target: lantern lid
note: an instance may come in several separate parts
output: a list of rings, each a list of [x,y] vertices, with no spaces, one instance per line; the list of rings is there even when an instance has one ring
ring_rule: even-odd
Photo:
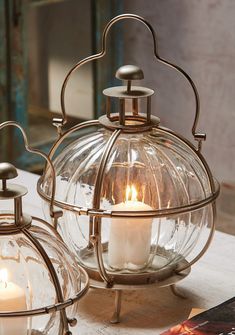
[[[127,91],[127,87],[125,86],[118,86],[114,87],[111,87],[103,90],[103,94],[106,96],[114,98],[118,98],[133,99],[148,97],[154,94],[154,91],[151,89],[139,86],[132,86],[130,91]]]
[[[0,164],[0,179],[3,180],[16,178],[18,175],[17,169],[11,164],[9,163],[4,162]]]
[[[11,164],[10,163],[2,162],[4,163],[0,163],[0,179],[2,182],[2,187],[0,190],[0,200],[7,200],[12,199],[19,198],[27,194],[28,190],[23,186],[15,184],[11,184],[7,183],[7,180],[13,179],[17,177],[18,175],[17,169]]]
[[[123,65],[125,66],[121,66],[116,72],[116,75],[115,75],[117,79],[124,80],[140,80],[144,78],[144,74],[142,70],[137,66],[133,65]]]
[[[140,80],[144,78],[144,74],[142,68],[141,70],[138,66],[132,65],[124,65],[119,68],[116,72],[116,78],[124,81],[128,81],[126,86],[121,86],[106,88],[103,92],[104,95],[110,97],[122,99],[136,99],[141,98],[148,97],[154,94],[154,90],[153,90],[149,88],[138,86],[132,86],[132,81],[135,80]]]
[[[126,81],[126,85],[107,88],[103,90],[103,93],[106,97],[106,115],[100,117],[99,120],[102,125],[110,129],[121,129],[127,132],[140,132],[151,129],[152,125],[158,125],[161,120],[157,117],[151,115],[151,96],[155,93],[152,89],[140,86],[132,86],[132,80],[140,80],[144,78],[144,73],[138,66],[132,65],[125,65],[116,70],[116,78]],[[117,104],[118,113],[113,112],[113,105],[110,100]],[[141,108],[141,112],[139,112],[140,106]]]

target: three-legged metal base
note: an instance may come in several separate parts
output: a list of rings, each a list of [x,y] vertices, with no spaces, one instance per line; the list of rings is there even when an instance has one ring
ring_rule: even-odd
[[[120,321],[121,303],[122,294],[122,290],[116,290],[115,293],[115,305],[114,312],[110,321],[110,323],[115,324],[119,323]],[[183,299],[185,299],[187,298],[184,294],[179,291],[175,284],[173,284],[169,286],[171,290],[174,295]]]
[[[122,292],[122,290],[116,290],[115,295],[115,309],[112,317],[110,321],[113,324],[119,323],[120,321],[121,304]]]
[[[170,288],[172,292],[174,295],[183,299],[187,299],[187,297],[181,292],[180,292],[175,284],[171,284],[173,285],[170,285]]]
[[[187,298],[179,291],[175,284],[182,280],[189,275],[190,271],[190,266],[185,269],[179,273],[169,269],[156,272],[149,272],[138,274],[112,274],[114,282],[112,287],[108,286],[106,282],[102,279],[97,271],[93,271],[88,268],[88,273],[90,277],[90,286],[94,288],[102,289],[111,290],[115,291],[115,301],[114,312],[110,321],[113,325],[120,322],[122,290],[132,290],[147,289],[151,287],[155,287],[159,289],[165,287],[169,287],[174,295],[181,298]],[[180,265],[183,266],[188,265],[187,261],[183,259]]]

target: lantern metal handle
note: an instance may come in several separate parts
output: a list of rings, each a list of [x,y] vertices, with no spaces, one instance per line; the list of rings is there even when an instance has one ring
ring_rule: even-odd
[[[153,28],[145,19],[140,16],[133,14],[123,14],[115,17],[107,24],[103,32],[102,39],[102,48],[100,52],[96,54],[87,57],[80,61],[73,67],[71,69],[66,76],[62,86],[60,100],[61,98],[61,104],[62,118],[54,118],[53,123],[57,128],[59,135],[61,134],[61,129],[67,122],[67,117],[65,107],[65,92],[68,81],[73,72],[74,72],[83,65],[89,62],[103,57],[106,53],[107,36],[110,29],[115,23],[125,19],[131,19],[139,21],[143,23],[147,27],[150,32],[152,36],[153,42],[153,51],[154,55],[158,61],[175,70],[181,74],[189,83],[193,91],[194,95],[196,108],[195,113],[194,119],[191,131],[193,136],[195,140],[199,142],[198,149],[200,150],[201,146],[201,142],[206,139],[206,134],[202,133],[198,133],[196,129],[198,124],[200,109],[200,101],[198,92],[195,84],[192,79],[183,69],[176,65],[160,57],[158,51],[157,40],[155,32]]]
[[[24,146],[26,150],[27,151],[31,153],[36,154],[40,156],[45,159],[51,170],[52,182],[52,192],[50,202],[50,216],[53,217],[55,229],[57,224],[57,219],[64,213],[61,211],[55,211],[54,209],[54,205],[56,186],[56,175],[54,167],[50,158],[44,153],[36,149],[31,148],[28,142],[28,140],[26,134],[24,130],[17,122],[11,121],[7,121],[0,124],[0,130],[9,126],[12,126],[19,129],[23,138],[24,142]]]

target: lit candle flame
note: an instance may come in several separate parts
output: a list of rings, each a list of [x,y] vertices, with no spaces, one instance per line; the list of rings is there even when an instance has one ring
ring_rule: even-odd
[[[131,187],[128,185],[126,189],[126,203],[129,200],[134,202],[137,201],[137,192],[135,187],[132,183]]]

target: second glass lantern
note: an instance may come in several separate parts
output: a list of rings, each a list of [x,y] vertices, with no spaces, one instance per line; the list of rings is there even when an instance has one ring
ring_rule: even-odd
[[[136,66],[128,65],[118,69],[115,77],[126,82],[124,86],[112,87],[102,91],[106,97],[106,115],[97,120],[82,123],[62,134],[51,150],[50,156],[54,161],[58,187],[55,198],[55,204],[65,212],[59,223],[59,229],[65,241],[78,256],[80,265],[89,273],[93,287],[109,287],[117,290],[117,297],[121,297],[119,290],[140,287],[147,287],[152,284],[159,286],[169,285],[176,294],[174,284],[190,273],[190,268],[206,251],[213,235],[214,225],[215,200],[219,192],[219,186],[213,178],[209,168],[201,153],[201,143],[205,138],[205,134],[196,133],[196,129],[199,113],[199,100],[196,88],[190,77],[180,68],[160,58],[157,52],[155,35],[152,27],[142,18],[135,15],[127,14],[116,17],[106,26],[103,36],[103,51],[80,62],[69,72],[62,89],[62,104],[63,120],[53,120],[60,130],[66,120],[64,101],[65,88],[71,74],[84,63],[101,57],[105,54],[107,33],[114,23],[123,19],[135,19],[145,24],[152,34],[154,45],[154,54],[159,61],[179,71],[190,83],[194,93],[196,102],[196,113],[192,130],[193,136],[198,143],[197,147],[173,131],[160,126],[160,119],[151,115],[151,97],[155,92],[151,89],[133,85],[133,80],[141,80],[144,76],[143,71]],[[47,169],[38,186],[39,194],[48,202],[51,197],[51,169]],[[188,261],[188,256],[196,249],[206,227],[211,227],[207,238],[201,249]],[[54,155],[71,133],[73,137],[72,143],[66,146],[54,160]],[[113,322],[117,322],[120,310],[120,301],[118,298]],[[117,114],[112,110],[116,102]]]
[[[23,207],[23,198],[27,193],[27,188],[22,185],[10,183],[18,174],[16,168],[8,163],[0,162],[0,292],[0,335],[71,335],[77,333],[78,301],[87,293],[89,286],[89,280],[85,271],[78,265],[75,257],[63,242],[55,227],[38,217],[33,217],[25,213]],[[26,135],[20,125],[12,121],[6,121],[0,125],[0,130],[6,127],[13,126],[21,130],[26,150],[31,153],[37,154],[44,157],[53,170],[51,162],[47,156],[38,150],[29,147]],[[57,218],[61,215],[61,211],[56,211],[52,200],[50,206],[50,213],[54,220],[55,226]],[[4,205],[5,201],[12,202],[12,211],[5,210]],[[55,176],[53,173],[52,190],[53,195],[55,190]]]

